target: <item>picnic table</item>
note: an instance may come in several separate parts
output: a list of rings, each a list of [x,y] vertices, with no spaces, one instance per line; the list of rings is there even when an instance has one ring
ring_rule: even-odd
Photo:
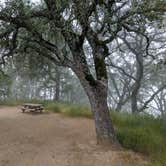
[[[23,104],[21,109],[24,114],[25,111],[36,112],[42,112],[44,108],[43,108],[42,104],[36,104],[30,103],[27,103]]]

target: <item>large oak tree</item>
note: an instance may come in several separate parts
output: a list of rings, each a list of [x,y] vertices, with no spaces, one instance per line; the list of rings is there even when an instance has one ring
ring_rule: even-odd
[[[142,29],[140,24],[147,24],[147,26],[152,26],[154,25],[149,23],[152,22],[156,19],[160,19],[165,9],[163,0],[60,0],[44,0],[40,5],[32,5],[31,3],[24,0],[9,0],[0,7],[0,42],[1,48],[0,50],[2,63],[6,62],[6,56],[15,55],[19,52],[32,50],[37,52],[42,56],[46,57],[57,65],[68,67],[77,75],[88,97],[90,102],[95,123],[98,143],[108,143],[117,142],[116,136],[111,119],[107,103],[107,97],[108,81],[106,63],[107,58],[110,54],[111,44],[121,32],[125,29],[128,31],[141,34],[146,40],[147,50],[149,45],[148,32],[146,29]],[[91,52],[92,53],[87,55],[84,48],[85,44],[89,45]],[[92,58],[92,66],[90,65],[88,59]],[[91,68],[95,69],[95,75],[92,71]]]

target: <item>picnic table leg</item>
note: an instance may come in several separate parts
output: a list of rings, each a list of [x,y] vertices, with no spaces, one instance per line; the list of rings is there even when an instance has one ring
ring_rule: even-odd
[[[23,114],[25,112],[25,108],[21,108]]]

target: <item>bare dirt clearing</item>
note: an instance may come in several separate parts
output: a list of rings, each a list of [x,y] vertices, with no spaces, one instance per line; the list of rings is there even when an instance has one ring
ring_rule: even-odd
[[[95,132],[94,128],[93,121],[88,119],[82,118],[69,118],[59,114],[35,114],[21,113],[20,109],[15,107],[1,107],[0,110],[0,166],[143,166],[147,163],[141,156],[135,153],[127,151],[117,150],[112,150],[104,149],[96,145],[95,138]]]

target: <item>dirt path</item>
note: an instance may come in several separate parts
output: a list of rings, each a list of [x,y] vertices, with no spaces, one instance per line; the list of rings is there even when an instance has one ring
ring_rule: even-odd
[[[23,113],[18,108],[2,107],[0,110],[0,166],[143,166],[145,163],[141,156],[132,152],[116,150],[104,150],[100,147],[96,146],[95,137],[95,133],[93,124],[92,120],[81,118],[70,118],[57,114],[38,114],[38,115]]]

